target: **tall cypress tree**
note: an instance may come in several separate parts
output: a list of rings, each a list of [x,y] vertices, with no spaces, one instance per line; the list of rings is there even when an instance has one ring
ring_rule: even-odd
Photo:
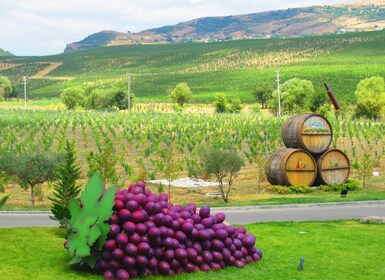
[[[53,186],[54,190],[53,197],[49,197],[53,204],[51,210],[54,215],[49,218],[56,220],[60,222],[61,226],[68,228],[71,217],[69,209],[69,206],[71,199],[77,197],[81,190],[81,185],[77,185],[76,181],[79,179],[81,172],[80,165],[76,162],[77,156],[74,142],[67,141],[65,148],[64,161],[57,167],[57,174],[58,180]]]

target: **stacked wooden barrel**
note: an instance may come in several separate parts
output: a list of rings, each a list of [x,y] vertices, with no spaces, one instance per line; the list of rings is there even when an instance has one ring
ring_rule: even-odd
[[[297,115],[287,120],[282,128],[282,137],[286,148],[277,151],[270,156],[266,163],[265,172],[270,183],[274,185],[306,185],[310,186],[315,185],[324,185],[344,183],[348,178],[350,171],[350,165],[348,157],[341,150],[328,148],[332,141],[333,133],[331,125],[327,119],[320,115],[316,114],[304,114]]]

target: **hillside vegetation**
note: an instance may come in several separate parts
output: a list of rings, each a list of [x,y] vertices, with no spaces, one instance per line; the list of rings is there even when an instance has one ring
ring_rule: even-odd
[[[251,92],[254,85],[266,81],[276,84],[276,70],[280,69],[280,80],[283,82],[294,77],[311,80],[317,90],[323,90],[323,82],[328,82],[341,102],[354,102],[354,93],[357,83],[363,78],[376,75],[385,76],[385,63],[383,59],[385,46],[385,31],[366,32],[284,39],[259,39],[204,43],[116,46],[99,48],[70,53],[39,57],[14,57],[0,58],[0,75],[9,77],[22,97],[23,91],[21,81],[23,75],[28,76],[28,98],[57,98],[64,89],[71,86],[82,86],[89,94],[94,88],[106,89],[116,86],[126,87],[128,72],[132,74],[132,88],[138,101],[146,102],[151,101],[159,102],[170,101],[167,92],[180,82],[186,82],[193,92],[194,102],[201,103],[214,101],[217,92],[223,92],[229,97],[238,97],[244,102],[255,102]],[[43,77],[35,75],[53,64],[59,65]]]
[[[345,4],[314,6],[269,11],[249,14],[199,18],[175,24],[150,29],[135,33],[128,32],[102,31],[91,35],[81,41],[68,44],[64,52],[71,52],[89,48],[105,46],[156,43],[191,42],[206,42],[222,40],[238,40],[238,39],[291,37],[330,34],[358,31],[371,31],[385,29],[385,2],[381,0],[372,0],[368,1],[362,1]],[[254,9],[250,5],[250,10]]]

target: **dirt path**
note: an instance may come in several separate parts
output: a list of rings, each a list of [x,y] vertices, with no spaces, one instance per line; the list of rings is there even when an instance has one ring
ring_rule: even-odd
[[[64,63],[62,62],[53,62],[48,66],[42,70],[36,73],[32,78],[44,78],[60,80],[70,80],[74,78],[72,77],[56,77],[52,76],[46,77],[49,73],[59,67]]]

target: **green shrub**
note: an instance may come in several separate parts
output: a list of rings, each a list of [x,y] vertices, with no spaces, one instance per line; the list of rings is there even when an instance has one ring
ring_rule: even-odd
[[[272,186],[272,192],[275,192],[279,194],[289,194],[293,193],[291,189],[289,187],[285,186],[282,186],[278,185],[276,186]]]
[[[290,186],[289,189],[294,193],[308,193],[312,192],[312,188],[306,185],[301,185],[297,186]]]
[[[357,190],[361,188],[359,181],[351,180],[353,179],[348,179],[347,182],[346,182],[342,184],[322,185],[318,186],[317,189],[317,190],[326,192],[333,191],[338,192],[345,188],[346,188],[350,191],[352,191]]]

